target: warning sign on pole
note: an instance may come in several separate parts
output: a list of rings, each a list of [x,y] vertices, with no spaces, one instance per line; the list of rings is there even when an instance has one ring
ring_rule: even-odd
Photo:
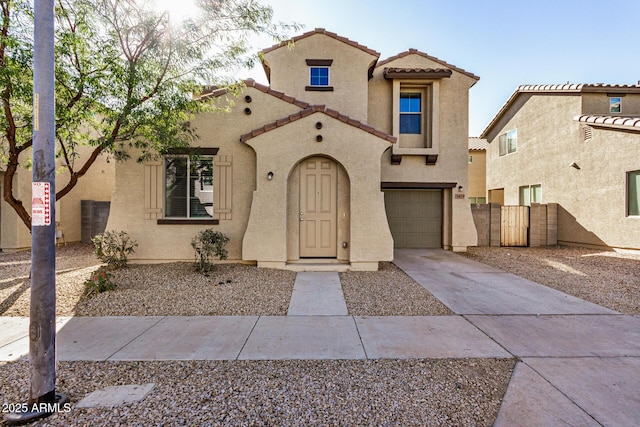
[[[51,207],[50,184],[49,182],[32,182],[32,226],[49,226],[51,223]]]

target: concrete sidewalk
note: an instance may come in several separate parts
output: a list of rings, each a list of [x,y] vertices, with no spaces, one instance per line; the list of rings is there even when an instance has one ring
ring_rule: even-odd
[[[397,250],[395,263],[454,312],[455,316],[395,317],[348,316],[337,273],[299,273],[294,288],[288,316],[148,317],[79,317],[58,319],[57,360],[218,360],[433,358],[519,358],[495,426],[611,425],[618,426],[640,425],[640,317],[624,315],[442,250]],[[0,361],[15,360],[28,354],[28,318],[1,317],[0,322]]]

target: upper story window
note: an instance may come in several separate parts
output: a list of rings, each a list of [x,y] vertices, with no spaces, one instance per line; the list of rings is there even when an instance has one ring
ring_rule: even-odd
[[[196,158],[187,156],[166,156],[164,160],[164,179],[165,183],[164,202],[164,217],[175,219],[211,219],[213,215],[213,156],[200,156]]]
[[[400,115],[400,124],[399,128],[400,134],[422,134],[422,93],[404,92],[400,94],[400,103],[399,107]]]
[[[310,67],[310,86],[329,86],[329,67]]]
[[[621,102],[622,98],[620,97],[609,97],[609,112],[612,113],[621,113]]]
[[[308,91],[333,91],[333,87],[330,84],[330,67],[333,63],[333,59],[306,59],[306,63],[309,67],[309,85],[304,88]]]
[[[517,129],[513,129],[504,134],[499,135],[499,156],[503,156],[517,151]]]

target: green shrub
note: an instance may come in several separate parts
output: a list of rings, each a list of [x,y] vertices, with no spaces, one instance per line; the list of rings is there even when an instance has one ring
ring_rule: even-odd
[[[195,270],[199,272],[210,272],[214,267],[213,262],[216,256],[221,260],[227,259],[227,250],[223,247],[229,242],[229,238],[222,233],[211,229],[206,229],[198,232],[196,236],[192,239],[191,244],[195,252]]]
[[[92,240],[95,250],[95,254],[101,261],[114,268],[121,268],[126,267],[128,261],[127,256],[134,253],[137,246],[137,242],[131,239],[125,231],[115,232],[117,231],[105,231],[103,234],[95,236]]]
[[[85,289],[84,294],[88,296],[99,293],[115,289],[117,285],[111,281],[112,274],[102,270],[98,270],[92,274],[90,278],[85,282]]]

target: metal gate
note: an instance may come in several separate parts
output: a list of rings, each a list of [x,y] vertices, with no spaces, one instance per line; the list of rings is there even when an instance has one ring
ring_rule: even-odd
[[[501,246],[528,246],[529,211],[529,206],[501,206]]]

